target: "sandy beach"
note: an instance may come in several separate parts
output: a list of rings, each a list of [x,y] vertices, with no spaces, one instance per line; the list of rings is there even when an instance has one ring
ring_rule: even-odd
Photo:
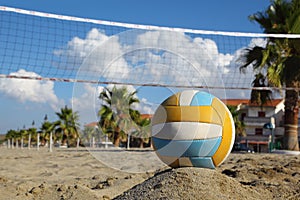
[[[194,168],[171,169],[162,163],[151,149],[130,150],[110,149],[90,149],[89,151],[84,148],[80,149],[56,149],[52,152],[42,148],[38,151],[34,149],[7,149],[2,147],[0,157],[0,199],[6,200],[11,199],[45,199],[49,200],[64,199],[296,199],[300,199],[300,155],[268,154],[242,154],[232,153],[226,161],[221,166],[214,170]]]

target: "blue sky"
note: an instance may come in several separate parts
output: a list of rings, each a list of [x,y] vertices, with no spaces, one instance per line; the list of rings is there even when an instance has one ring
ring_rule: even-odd
[[[201,29],[250,32],[261,32],[260,28],[255,24],[248,21],[247,17],[251,14],[264,9],[269,5],[270,0],[228,0],[224,1],[220,0],[211,0],[207,1],[199,0],[174,0],[170,1],[166,0],[154,0],[150,1],[144,0],[88,0],[82,1],[62,0],[46,0],[42,1],[36,0],[0,0],[1,5],[52,13],[82,17],[116,21],[141,24],[150,24],[162,26],[167,26],[182,27],[196,29]]]
[[[248,20],[248,16],[258,11],[264,10],[269,4],[269,0],[226,0],[228,1],[216,0],[205,1],[199,0],[186,0],[182,1],[176,0],[169,1],[155,0],[150,1],[132,0],[88,0],[84,1],[60,0],[32,0],[22,1],[10,0],[4,1],[0,0],[0,5],[5,6],[50,13],[87,18],[129,23],[183,28],[222,31],[248,32],[261,33],[262,31],[258,25]],[[72,99],[87,98],[88,94],[83,94],[81,90],[83,86],[77,87],[70,83],[44,83],[42,88],[49,88],[50,92],[41,91],[37,96],[29,94],[33,91],[38,91],[38,89],[32,90],[28,88],[37,86],[27,86],[21,90],[17,88],[8,91],[3,87],[9,87],[16,82],[7,82],[4,84],[0,85],[0,133],[4,133],[10,129],[24,128],[22,126],[30,127],[33,120],[35,121],[37,127],[39,127],[46,113],[51,121],[56,119],[55,113],[61,106],[65,105],[72,106]],[[145,107],[138,108],[146,112],[152,110],[166,97],[175,91],[168,88],[161,88],[139,87],[138,97],[143,101]],[[93,117],[88,117],[83,113],[82,124],[95,120],[95,112]],[[93,90],[88,86],[84,86],[84,91]],[[80,102],[77,106],[83,108],[84,102]],[[15,95],[18,91],[21,95]],[[102,35],[97,32],[98,36]]]

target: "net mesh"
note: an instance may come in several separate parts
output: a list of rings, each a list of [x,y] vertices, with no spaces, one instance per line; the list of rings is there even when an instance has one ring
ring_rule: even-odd
[[[239,59],[243,49],[256,45],[265,46],[267,37],[287,37],[286,35],[272,35],[244,33],[220,32],[129,24],[64,16],[5,7],[0,7],[0,78],[17,78],[74,82],[107,83],[139,85],[183,87],[204,88],[251,89],[251,83],[254,77],[254,72],[250,69],[244,73],[240,72],[239,67],[242,63]],[[288,37],[299,37],[298,35],[289,35]]]

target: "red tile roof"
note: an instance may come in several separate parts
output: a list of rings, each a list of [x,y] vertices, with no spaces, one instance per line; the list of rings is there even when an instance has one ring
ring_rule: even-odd
[[[256,103],[251,103],[250,100],[246,99],[224,99],[226,100],[222,100],[226,105],[237,106],[241,104],[245,105],[254,106],[261,106]],[[270,101],[268,101],[262,106],[269,106],[274,107],[278,105],[279,103],[283,101],[283,99],[274,99]]]
[[[88,124],[86,124],[83,126],[90,127],[96,127],[98,124],[98,122],[92,122]]]
[[[141,114],[141,118],[144,119],[151,119],[153,116],[153,114]]]
[[[248,99],[224,99],[226,100],[222,100],[224,104],[232,106],[237,106],[241,104],[248,105],[249,101]]]

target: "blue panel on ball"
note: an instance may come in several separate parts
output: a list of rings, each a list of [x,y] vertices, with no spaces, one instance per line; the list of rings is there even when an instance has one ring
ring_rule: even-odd
[[[208,106],[212,104],[212,100],[214,97],[214,96],[208,93],[204,92],[199,92],[195,94],[192,100],[190,105],[193,106]]]
[[[209,157],[194,157],[190,158],[190,160],[194,167],[198,167],[207,168],[215,169],[215,167],[211,158]]]
[[[161,139],[154,137],[153,138],[153,143],[157,153],[163,156],[182,157],[200,157],[213,156],[214,154],[217,150],[221,142],[222,137],[208,139],[200,140],[171,140]]]

